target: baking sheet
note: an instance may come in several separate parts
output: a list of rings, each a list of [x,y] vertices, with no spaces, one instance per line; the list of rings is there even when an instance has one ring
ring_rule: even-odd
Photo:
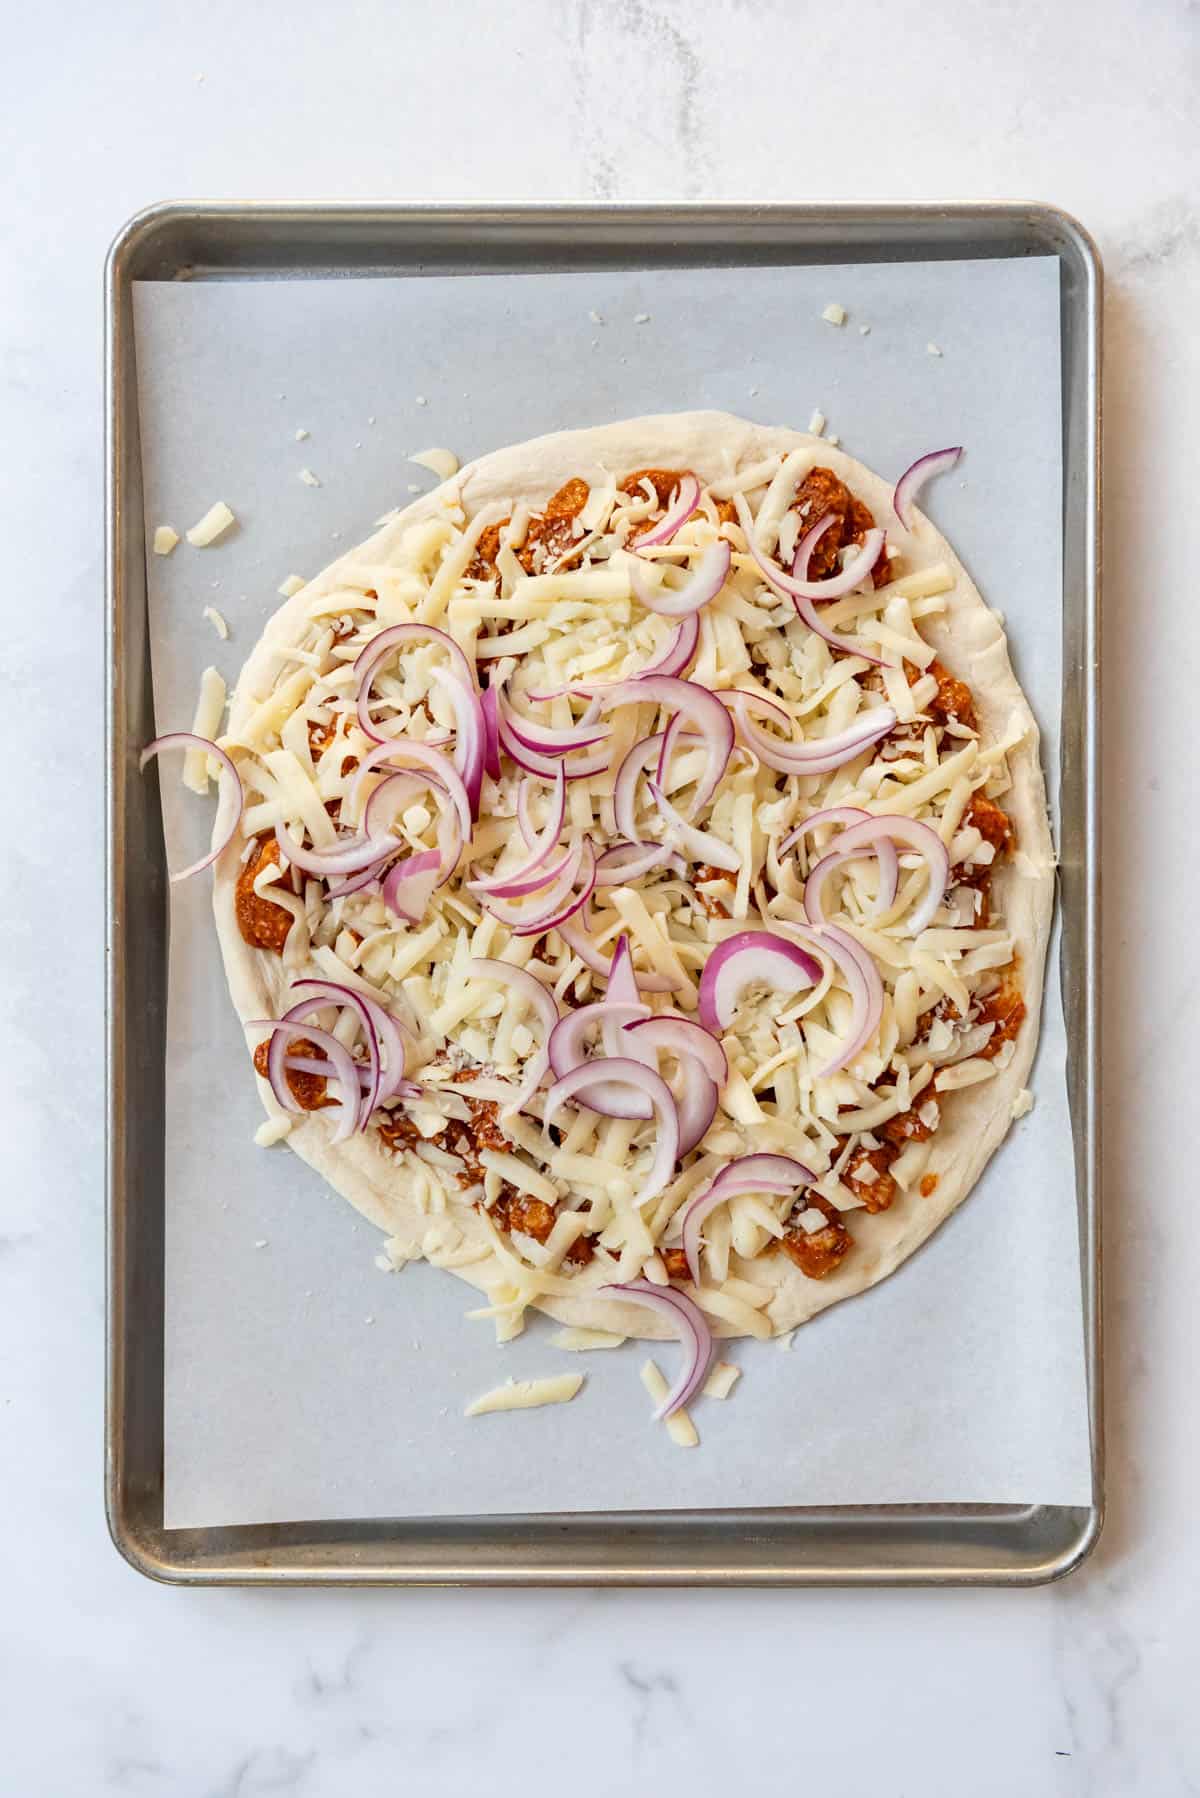
[[[377,1234],[286,1150],[258,1151],[250,1141],[260,1112],[220,969],[203,880],[173,896],[166,1128],[165,1526],[329,1518],[677,1507],[948,1502],[1087,1504],[1091,1500],[1075,1198],[1063,1077],[1064,1043],[1053,946],[1034,1112],[1017,1126],[968,1204],[889,1282],[806,1326],[789,1349],[744,1342],[722,1351],[745,1369],[734,1401],[697,1407],[703,1449],[682,1456],[649,1421],[637,1374],[646,1346],[571,1358],[550,1347],[548,1319],[498,1350],[488,1325],[465,1323],[472,1289],[426,1266],[387,1276],[374,1268]],[[240,524],[215,548],[150,559],[150,603],[158,727],[188,725],[200,669],[212,660],[232,681],[287,573],[312,574],[429,476],[403,462],[410,451],[445,442],[463,457],[556,427],[705,404],[803,427],[818,405],[852,451],[886,472],[934,443],[965,440],[969,455],[930,505],[990,599],[1007,613],[1018,671],[1044,727],[1046,767],[1056,768],[1061,663],[1060,394],[1057,260],[332,281],[138,285],[135,312],[148,531],[167,518],[180,530],[224,496]],[[589,1377],[575,1404],[553,1411],[465,1421],[462,1405],[490,1384],[571,1366]],[[167,847],[173,862],[204,837],[210,810],[165,779]],[[228,618],[233,636],[221,644],[200,612],[211,603]],[[851,312],[841,329],[819,318],[831,298]]]

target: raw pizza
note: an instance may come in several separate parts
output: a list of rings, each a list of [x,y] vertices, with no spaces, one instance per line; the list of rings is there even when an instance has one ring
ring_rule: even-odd
[[[242,671],[219,748],[228,804],[216,834],[215,912],[229,983],[269,1116],[268,1125],[384,1232],[393,1265],[421,1256],[480,1287],[501,1339],[516,1334],[530,1305],[570,1324],[693,1340],[692,1388],[713,1335],[778,1334],[885,1277],[965,1198],[1028,1096],[1055,879],[1035,721],[1011,670],[1002,628],[945,540],[910,501],[921,467],[896,488],[816,437],[699,412],[557,434],[486,456],[399,513],[281,606]]]

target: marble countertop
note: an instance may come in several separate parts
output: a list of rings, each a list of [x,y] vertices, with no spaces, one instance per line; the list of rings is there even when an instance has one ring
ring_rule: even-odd
[[[0,1252],[1,1788],[22,1798],[110,1793],[236,1798],[424,1793],[793,1791],[917,1798],[1173,1797],[1200,1788],[1194,1688],[1200,1551],[1194,1521],[1198,1456],[1188,1414],[1200,1345],[1191,1081],[1174,1072],[1190,1049],[1200,970],[1191,917],[1198,880],[1191,736],[1200,634],[1190,560],[1173,560],[1195,508],[1194,428],[1200,406],[1199,11],[1195,3],[859,5],[818,17],[777,0],[525,0],[516,8],[378,1],[107,9],[75,3],[8,19],[1,79],[0,376],[6,442],[0,520],[10,550],[4,609],[10,676],[0,730],[23,768],[0,899],[9,949]],[[1096,237],[1106,263],[1105,981],[1109,1524],[1093,1560],[1063,1585],[1031,1592],[629,1593],[181,1592],[144,1582],[111,1549],[100,1508],[103,1294],[100,269],[106,244],[126,216],[154,199],[191,195],[486,200],[1048,199],[1077,215]]]

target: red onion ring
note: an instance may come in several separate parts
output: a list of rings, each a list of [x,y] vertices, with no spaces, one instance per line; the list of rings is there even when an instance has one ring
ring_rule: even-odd
[[[545,847],[544,852],[548,854],[561,834],[565,820],[566,809],[565,772],[560,761],[553,777],[555,791],[552,836],[551,823],[547,823],[541,837],[534,831],[529,815],[529,803],[533,782],[532,778],[523,779],[518,787],[517,802],[517,817],[519,828],[528,848],[532,850],[544,848],[548,838],[550,847]]]
[[[393,1031],[385,1034],[389,1052],[389,1070],[386,1078],[383,1072],[377,1014],[388,1015],[378,1005],[369,1004],[363,996],[344,984],[315,978],[307,978],[293,984],[289,997],[293,999],[304,989],[306,996],[298,1000],[284,1015],[284,1021],[299,1021],[330,1005],[352,1011],[357,1018],[362,1032],[368,1058],[363,1099],[358,1122],[358,1129],[365,1129],[371,1114],[384,1097],[392,1096],[395,1081],[404,1079],[406,1049],[403,1039],[393,1021]]]
[[[600,750],[572,764],[557,761],[551,756],[528,748],[513,732],[504,710],[500,708],[498,712],[498,734],[501,747],[515,763],[528,772],[537,774],[546,779],[553,779],[557,765],[563,765],[567,780],[587,778],[604,771],[608,764],[608,749]]]
[[[387,775],[369,795],[363,814],[363,834],[367,837],[385,837],[390,830],[400,805],[428,788],[428,779],[423,775],[412,772],[402,771]]]
[[[830,772],[854,759],[866,749],[890,733],[897,723],[897,715],[890,705],[873,706],[845,730],[832,736],[795,743],[783,743],[769,736],[756,725],[739,701],[741,696],[735,693],[729,699],[738,719],[738,726],[746,746],[768,766],[785,774],[809,775]]]
[[[899,521],[904,528],[911,531],[915,526],[912,505],[917,493],[929,479],[954,467],[962,454],[962,446],[954,446],[941,450],[927,453],[920,457],[906,469],[897,482],[893,496],[893,508]]]
[[[775,990],[796,992],[819,981],[822,967],[793,943],[766,930],[743,930],[721,941],[708,957],[700,979],[698,1013],[702,1026],[715,1034],[729,1028],[745,990],[755,983]]]
[[[681,1087],[677,1100],[679,1124],[679,1138],[678,1155],[680,1160],[699,1145],[709,1129],[715,1116],[719,1099],[719,1089],[694,1059],[687,1059],[680,1063],[680,1079]]]
[[[672,495],[669,506],[661,521],[648,532],[639,536],[635,542],[635,547],[639,549],[669,542],[681,527],[699,508],[701,492],[700,481],[689,471],[683,475]]]
[[[584,1038],[591,1027],[598,1026],[603,1032],[608,1026],[618,1027],[629,1021],[650,1016],[649,1007],[638,1000],[616,1000],[608,997],[568,1011],[555,1025],[548,1044],[549,1061],[556,1078],[560,1079],[588,1061]],[[598,1086],[594,1088],[588,1102],[590,1108],[606,1116],[628,1119],[647,1119],[653,1115],[653,1108],[646,1094],[622,1082],[613,1082],[612,1090]],[[602,1066],[606,1057],[597,1057],[594,1065]],[[640,1066],[652,1066],[657,1073],[656,1064],[638,1061]],[[638,1059],[618,1055],[617,1059]]]
[[[699,1194],[688,1202],[682,1214],[682,1243],[692,1280],[698,1287],[701,1283],[700,1260],[701,1228],[705,1220],[719,1204],[744,1193],[758,1192],[785,1194],[800,1186],[812,1184],[817,1176],[793,1158],[763,1153],[744,1156],[731,1163]]]
[[[829,824],[852,825],[868,820],[872,815],[858,807],[842,806],[825,808],[813,814],[792,830],[780,844],[776,854],[781,857],[793,849],[810,830]],[[879,868],[879,888],[872,906],[872,915],[878,915],[893,904],[898,886],[899,870],[898,858],[893,843],[883,837],[875,846]],[[841,861],[853,859],[853,852],[843,852],[840,839],[835,839],[833,849],[811,867],[805,883],[805,909],[810,921],[818,927],[826,922],[820,906],[820,882],[814,887],[814,879],[825,862],[830,863],[829,871]]]
[[[668,866],[682,878],[687,872],[681,857],[667,844],[645,844],[625,842],[611,846],[597,858],[596,887],[624,885],[660,867]]]
[[[139,771],[144,771],[149,761],[166,749],[201,749],[215,757],[221,765],[218,787],[218,808],[212,829],[216,844],[208,853],[179,872],[169,875],[170,883],[175,884],[208,867],[218,858],[233,840],[241,818],[244,801],[243,787],[235,765],[228,753],[210,740],[189,732],[175,732],[159,736],[146,745],[139,756]]]
[[[627,934],[623,932],[617,937],[610,964],[606,1000],[609,1005],[623,1004],[636,1006],[641,1015],[648,1016],[648,1008],[642,1004]],[[623,1055],[657,1071],[657,1056],[652,1046],[624,1039],[623,1028],[615,1016],[602,1020],[602,1041],[605,1055],[619,1057]]]
[[[779,920],[780,927],[819,954],[824,953],[840,968],[851,996],[853,1009],[846,1041],[833,1060],[815,1072],[817,1078],[826,1078],[848,1066],[871,1039],[878,1027],[882,1015],[884,994],[882,981],[872,957],[846,930],[834,925],[823,926],[819,933],[799,924]]]
[[[382,880],[383,901],[390,911],[413,924],[421,923],[440,878],[442,866],[442,855],[438,850],[418,852],[394,863]]]
[[[461,776],[468,796],[472,820],[478,817],[485,757],[486,736],[480,698],[473,683],[468,684],[443,670],[434,668],[433,680],[448,692],[455,719],[455,733],[454,764]]]
[[[715,696],[736,713],[742,707],[771,716],[776,722],[790,730],[793,721],[784,707],[761,694],[734,688],[714,690]]]
[[[512,876],[497,880],[466,882],[468,889],[478,893],[481,898],[493,896],[504,900],[525,897],[557,880],[577,853],[578,846],[567,848],[561,858],[551,867],[535,867],[532,862]]]
[[[517,926],[511,926],[514,936],[521,938],[546,934],[550,931],[557,929],[585,906],[595,888],[595,870],[596,858],[593,844],[589,838],[584,838],[582,845],[583,852],[576,878],[582,883],[581,889],[578,893],[570,895],[566,903],[552,916],[529,921]]]
[[[549,1040],[559,1020],[559,1009],[553,993],[527,970],[499,960],[486,958],[473,958],[468,965],[468,970],[474,977],[493,980],[524,1000],[537,1014],[545,1030],[545,1041],[527,1066],[525,1080],[512,1103],[512,1109],[517,1112],[527,1104],[539,1087],[549,1066]]]
[[[378,890],[379,879],[390,857],[384,856],[377,862],[368,866],[356,874],[336,883],[328,883],[326,890],[329,899],[348,897],[357,892],[372,889]],[[399,841],[395,841],[395,849],[398,854],[402,847]]]
[[[359,1071],[349,1052],[335,1036],[312,1026],[299,1031],[291,1013],[279,1020],[262,1019],[249,1021],[248,1027],[268,1030],[273,1033],[268,1058],[268,1080],[276,1099],[284,1109],[295,1115],[303,1114],[303,1108],[294,1100],[287,1083],[284,1065],[287,1034],[302,1035],[324,1050],[333,1066],[343,1096],[339,1104],[339,1120],[330,1142],[337,1144],[346,1140],[354,1133],[361,1110]]]
[[[611,727],[600,725],[589,716],[569,727],[557,728],[540,725],[516,712],[503,691],[501,682],[497,689],[498,721],[502,721],[511,736],[525,749],[547,756],[562,756],[573,750],[592,747],[608,738]]]
[[[499,780],[501,771],[498,733],[497,690],[490,685],[481,695],[480,706],[484,737],[484,770],[491,779]]]
[[[698,614],[691,614],[682,619],[659,655],[644,667],[636,678],[644,678],[654,676],[681,677],[694,658],[699,644],[700,628]]]
[[[654,1049],[667,1049],[681,1058],[690,1057],[699,1063],[711,1081],[723,1088],[729,1077],[728,1061],[724,1050],[718,1039],[700,1023],[676,1013],[660,1013],[622,1025],[621,1035],[649,1043]]]
[[[557,1080],[547,1093],[544,1120],[547,1130],[568,1100],[578,1098],[589,1108],[593,1108],[587,1094],[606,1090],[610,1082],[620,1082],[630,1085],[636,1094],[648,1096],[660,1126],[654,1153],[644,1184],[634,1203],[638,1209],[660,1194],[670,1179],[677,1159],[679,1138],[678,1111],[674,1097],[660,1076],[633,1059],[605,1057],[583,1063]]]
[[[637,783],[651,752],[663,745],[666,733],[658,733],[635,742],[622,760],[613,783],[613,815],[618,830],[635,847],[645,847],[638,833],[636,817],[636,799]]]
[[[462,841],[468,842],[472,833],[472,818],[470,800],[460,775],[448,757],[440,750],[414,740],[395,737],[376,744],[362,759],[355,773],[350,793],[352,806],[359,803],[364,780],[373,771],[383,765],[391,764],[394,758],[406,758],[429,771],[435,791],[441,791],[449,798],[457,815]]]
[[[391,740],[377,728],[370,715],[370,687],[380,666],[398,646],[417,640],[431,640],[447,651],[454,677],[470,692],[474,693],[474,673],[461,647],[447,632],[431,625],[415,622],[406,622],[381,630],[365,645],[353,664],[353,671],[358,681],[355,704],[358,721],[365,734],[375,743]]]
[[[706,1378],[714,1347],[712,1331],[700,1308],[685,1294],[673,1288],[657,1286],[645,1279],[631,1282],[602,1286],[599,1291],[612,1293],[657,1312],[672,1324],[686,1352],[680,1375],[654,1415],[659,1422],[685,1406],[700,1388]]]
[[[342,839],[328,851],[309,848],[297,841],[283,823],[275,826],[275,836],[282,854],[288,863],[319,879],[331,876],[356,874],[373,867],[396,848],[397,839],[388,833],[370,837],[362,834]]]
[[[732,550],[728,541],[722,538],[705,551],[683,585],[678,588],[652,587],[646,580],[644,569],[635,559],[630,564],[630,582],[634,595],[643,608],[661,616],[679,618],[695,613],[716,598],[727,580],[731,565]]]
[[[591,971],[607,978],[610,962],[585,929],[573,920],[565,920],[557,926],[558,933],[571,951]],[[641,991],[661,993],[675,991],[682,983],[665,976],[652,972],[637,974]]]
[[[327,995],[330,1003],[349,1006],[369,1022],[366,1035],[372,1030],[385,1055],[387,1065],[381,1076],[379,1103],[395,1096],[404,1084],[408,1047],[405,1038],[405,1027],[381,1004],[369,995],[346,985],[313,977],[305,977],[293,983],[292,996],[304,989]]]
[[[513,929],[526,924],[538,924],[542,917],[550,917],[566,896],[571,892],[584,860],[585,845],[590,846],[589,839],[584,838],[569,847],[562,861],[557,865],[553,885],[540,894],[536,906],[512,906],[497,892],[480,893],[480,904],[502,923]]]
[[[761,551],[755,538],[753,518],[742,495],[736,495],[735,502],[750,554],[769,585],[778,593],[791,599],[804,623],[825,642],[844,653],[856,655],[875,666],[888,666],[882,658],[872,655],[856,642],[832,633],[824,626],[814,608],[814,602],[834,599],[852,591],[862,582],[878,560],[884,545],[884,534],[875,528],[867,532],[860,550],[839,574],[821,582],[811,582],[804,579],[813,548],[823,533],[834,521],[836,514],[826,514],[807,531],[797,547],[791,578]]]
[[[588,687],[603,708],[626,702],[640,704],[655,702],[664,709],[685,714],[708,747],[708,765],[697,786],[691,809],[693,817],[710,801],[724,774],[734,742],[734,728],[726,709],[712,693],[695,683],[666,676],[643,674],[635,679],[620,681],[597,689]],[[621,827],[625,835],[637,836]],[[614,784],[614,812],[616,804],[616,790]],[[657,740],[646,738],[645,743]]]
[[[736,848],[688,823],[670,802],[655,781],[648,781],[649,790],[669,832],[675,836],[689,853],[693,861],[710,864],[729,872],[737,872],[742,864]]]
[[[891,851],[891,862],[896,865],[896,853],[891,844],[898,842],[917,851],[925,862],[928,874],[927,890],[920,904],[914,908],[908,924],[909,935],[915,936],[928,926],[943,899],[950,877],[949,855],[941,837],[930,826],[912,818],[870,815],[845,830],[837,840],[834,854],[843,860],[864,850],[880,852],[886,842]],[[820,914],[821,889],[834,861],[834,855],[827,855],[810,873],[805,886],[805,908],[811,922],[824,924],[823,916],[814,917],[813,910]],[[812,911],[809,905],[810,887],[814,894]]]

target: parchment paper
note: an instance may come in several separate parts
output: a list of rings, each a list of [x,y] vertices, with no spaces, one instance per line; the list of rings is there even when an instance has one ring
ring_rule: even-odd
[[[1077,1233],[1055,942],[1052,946],[1033,1113],[1018,1124],[966,1205],[892,1279],[803,1327],[790,1349],[747,1341],[721,1350],[744,1368],[733,1400],[696,1405],[702,1448],[684,1454],[653,1424],[637,1372],[648,1351],[670,1367],[671,1344],[571,1356],[549,1346],[555,1325],[537,1317],[517,1342],[498,1349],[489,1324],[463,1320],[478,1296],[448,1274],[420,1265],[393,1276],[376,1270],[377,1234],[285,1148],[261,1151],[251,1141],[261,1113],[214,943],[206,876],[176,891],[172,918],[166,1136],[166,1524],[171,1527],[365,1516],[897,1502],[1089,1502],[1090,1484]],[[148,535],[165,520],[181,532],[223,497],[240,523],[218,546],[148,558],[158,729],[189,726],[201,667],[214,662],[232,683],[290,571],[309,576],[432,478],[403,458],[436,443],[467,457],[554,428],[705,405],[804,428],[818,406],[849,449],[882,473],[899,472],[923,449],[963,441],[964,462],[929,495],[930,509],[1008,624],[1018,673],[1039,717],[1052,795],[1057,790],[1061,596],[1060,338],[1057,262],[1034,260],[833,267],[142,285],[135,294]],[[499,1381],[571,1368],[588,1374],[584,1391],[565,1408],[464,1420],[464,1404]],[[187,794],[164,763],[167,848],[175,864],[207,838],[212,807]],[[232,628],[226,644],[200,613],[214,604]],[[840,329],[820,318],[831,299],[850,312]]]

